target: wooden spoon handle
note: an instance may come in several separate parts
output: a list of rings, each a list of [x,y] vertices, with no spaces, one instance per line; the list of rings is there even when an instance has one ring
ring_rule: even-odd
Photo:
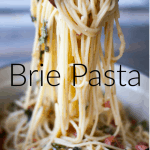
[[[56,7],[54,0],[49,0],[50,3],[55,7]]]

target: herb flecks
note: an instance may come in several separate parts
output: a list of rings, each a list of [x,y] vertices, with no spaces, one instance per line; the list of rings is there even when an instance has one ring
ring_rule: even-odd
[[[146,122],[145,120],[140,123],[142,126],[144,130],[147,126],[147,120]]]
[[[50,144],[54,147],[52,148],[56,148],[54,149],[58,150],[62,148],[64,148],[65,150],[66,146],[60,145],[56,143],[55,143]]]
[[[86,109],[87,110],[89,106],[87,104]]]
[[[28,123],[31,119],[32,115],[32,110],[31,109],[27,109],[26,111],[25,109],[25,114],[26,114],[28,118]]]
[[[44,53],[44,51],[40,51],[40,60],[42,60],[42,57]]]
[[[114,132],[113,128],[112,128],[108,126],[105,125],[99,128],[99,129],[103,131],[104,133],[113,135],[114,133]]]
[[[49,52],[49,47],[47,46],[45,46],[45,52]]]
[[[74,147],[73,150],[81,150],[81,148],[79,147]]]
[[[148,130],[148,128],[147,121],[145,120],[143,121],[142,121],[138,123],[137,122],[132,125],[130,129],[133,130],[135,130],[140,124],[143,128],[143,130]]]
[[[31,15],[31,19],[33,23],[34,22],[36,21],[36,17],[35,17]]]
[[[46,44],[47,40],[48,33],[47,30],[47,26],[46,25],[47,21],[43,21],[43,25],[41,29],[41,37],[39,39],[39,43],[40,45],[44,43]]]
[[[68,147],[61,145],[60,145],[56,143],[53,143],[51,144],[55,150],[66,149],[66,150],[70,147]],[[76,147],[72,148],[72,150],[81,150],[83,149],[79,147]]]
[[[148,130],[149,129],[148,126],[147,121],[145,120],[141,122],[140,123],[144,130]]]

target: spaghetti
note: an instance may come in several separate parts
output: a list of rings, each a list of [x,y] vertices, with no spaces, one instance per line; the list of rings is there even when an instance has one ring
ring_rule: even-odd
[[[55,0],[56,8],[51,5],[48,0],[31,0],[31,11],[32,19],[34,22],[36,30],[32,57],[31,70],[43,70],[43,86],[40,86],[39,81],[40,77],[39,73],[34,73],[35,88],[28,86],[26,94],[20,101],[16,101],[17,107],[15,111],[10,113],[5,121],[5,128],[8,134],[4,147],[7,149],[28,150],[32,148],[36,150],[48,150],[53,148],[58,149],[64,149],[71,148],[76,149],[103,150],[112,149],[119,150],[125,148],[129,150],[134,148],[140,142],[148,143],[148,133],[143,129],[141,123],[133,130],[131,130],[132,125],[126,116],[121,103],[117,100],[116,93],[116,89],[115,85],[111,87],[105,86],[105,93],[104,95],[101,86],[92,87],[87,85],[90,78],[96,77],[96,73],[94,71],[91,75],[89,72],[82,78],[77,78],[75,88],[72,84],[72,79],[73,69],[72,64],[84,64],[88,70],[93,70],[97,69],[101,72],[103,84],[104,83],[110,84],[110,80],[103,75],[108,70],[114,70],[114,63],[123,55],[125,47],[124,37],[120,26],[118,20],[119,17],[118,0]],[[121,43],[120,48],[120,54],[114,57],[113,30],[115,20],[116,26]],[[59,87],[49,86],[46,80],[46,76],[49,70],[58,70],[62,76],[58,79],[50,78],[49,81],[51,84],[60,83]],[[79,75],[84,73],[84,69],[82,66],[78,66],[75,71]],[[103,31],[104,28],[104,51],[102,48],[101,38]],[[113,72],[108,75],[114,77]],[[110,103],[110,107],[107,107],[106,103]],[[96,84],[96,80],[94,80],[92,84]],[[53,71],[52,76],[56,75]]]

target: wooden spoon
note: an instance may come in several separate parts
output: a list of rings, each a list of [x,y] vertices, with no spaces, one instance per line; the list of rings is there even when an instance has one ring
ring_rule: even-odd
[[[50,3],[55,7],[56,7],[55,2],[55,0],[49,0]]]

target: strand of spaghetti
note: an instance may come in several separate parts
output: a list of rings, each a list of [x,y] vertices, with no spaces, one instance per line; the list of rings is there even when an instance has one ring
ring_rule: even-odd
[[[90,136],[93,136],[95,132],[98,121],[98,114],[99,116],[98,112],[98,108],[96,100],[97,102],[96,97],[95,89],[93,87],[93,98],[94,102],[95,114],[95,120],[94,118],[95,121],[91,131]]]
[[[104,66],[107,65],[104,63],[106,63],[104,59],[103,51],[102,50],[101,43],[99,43],[99,55],[101,59],[102,63],[103,66],[102,66],[104,70]],[[101,32],[100,31],[100,33],[101,33]]]
[[[29,126],[29,122],[28,124],[27,122],[25,126],[21,128],[22,133],[23,132],[27,130]]]
[[[91,10],[93,19],[95,20],[96,14],[97,13],[96,10],[95,4],[95,0],[91,0],[90,3],[91,1]]]
[[[36,6],[35,6],[37,1],[35,0],[31,0],[31,9],[30,7],[31,14],[32,16],[36,16]]]
[[[105,15],[106,15],[107,12],[110,6],[110,0],[106,0],[99,12],[98,12],[98,14],[97,14],[97,19],[96,19],[96,22],[93,21],[93,22],[91,26],[93,27],[93,24],[95,27],[98,27],[100,25],[100,23],[102,23],[103,19],[104,19],[104,17],[106,17]],[[95,25],[94,25],[95,24]]]
[[[109,11],[111,11],[115,8],[117,1],[111,1],[111,5],[109,9]]]
[[[98,121],[98,114],[99,116],[98,109],[98,98],[96,96],[96,91],[93,87],[92,91],[93,89],[93,100],[95,111],[95,120],[94,118],[95,121],[91,131],[90,136],[93,136],[95,132]],[[93,67],[96,68],[96,66],[98,58],[98,54],[96,53],[98,53],[98,49],[97,48],[98,44],[96,43],[98,43],[100,39],[97,37],[96,41],[94,38],[96,47],[93,49],[96,49],[95,56],[94,54],[95,59],[93,61]],[[96,80],[94,80],[94,86],[96,84]]]
[[[82,96],[82,90],[79,90],[79,127],[81,131],[81,135],[79,139],[78,143],[81,142],[82,139],[84,135],[84,131],[85,117],[85,100]]]
[[[50,146],[55,137],[57,137],[61,129],[60,124],[61,124],[60,117],[61,117],[60,114],[59,110],[59,106],[56,102],[55,107],[55,109],[56,117],[54,125],[55,125],[54,128],[52,136],[50,135],[48,138],[49,140],[45,147],[44,146],[43,150],[47,150]]]
[[[65,69],[65,65],[64,67],[65,61],[65,55],[64,55],[65,53],[63,51],[65,47],[65,22],[63,21],[61,21],[63,30],[61,32],[61,41],[60,45],[61,43],[60,50],[60,56],[61,56],[58,63],[60,71],[59,69],[59,71],[61,75],[60,82],[60,86],[58,88],[58,100],[60,112],[61,118],[61,131],[63,135],[66,135],[65,124],[65,119],[66,121],[65,114],[65,107],[64,105],[65,101],[64,97],[65,98],[63,93],[65,92],[65,74],[63,73]]]
[[[83,79],[82,83],[78,84],[75,84],[75,88],[82,88],[84,86],[86,81],[86,77],[83,77]],[[73,85],[73,84],[72,83],[72,85]]]
[[[89,60],[88,56],[90,49],[91,38],[89,37],[88,36],[86,40],[85,51],[86,49],[85,54],[85,59],[84,63],[85,61],[85,67],[86,65],[88,69],[88,58]],[[87,74],[88,74],[88,73],[87,72]],[[87,79],[88,81],[88,78]]]
[[[75,129],[76,129],[77,137],[76,138],[72,138],[65,136],[60,137],[65,140],[67,140],[71,142],[76,143],[80,140],[81,134],[81,130],[80,129],[73,120],[70,120],[70,122]]]
[[[76,89],[76,91],[74,98],[70,101],[73,102],[77,100],[78,100],[78,94],[77,90],[78,90],[80,89]]]
[[[85,41],[84,36],[85,35],[81,35],[81,56],[82,64],[86,63],[84,62],[85,52],[85,44],[84,39]]]
[[[82,13],[74,3],[74,2],[75,1],[71,0],[69,2],[73,9],[74,8],[77,12],[82,14]]]
[[[81,22],[81,21],[77,14],[74,10],[70,9],[69,3],[66,2],[65,5],[68,11],[71,15],[78,26],[76,27],[78,27],[80,31],[83,31],[80,33],[83,33],[88,36],[95,36],[95,34],[100,30],[97,28],[90,28]],[[75,28],[75,22],[73,27]]]
[[[45,143],[45,140],[47,143],[48,139],[49,138],[45,138],[45,139],[40,140],[34,143],[33,143],[25,148],[25,150],[28,150],[35,147],[37,148],[38,145],[39,147],[41,143]]]
[[[79,63],[80,65],[81,63],[81,59],[79,55],[79,50],[77,40],[76,34],[74,37],[75,47],[75,57],[74,55],[75,62]]]
[[[95,150],[99,150],[103,147],[101,145],[98,145]]]
[[[65,9],[64,3],[60,3],[62,4],[62,8],[61,8],[59,3],[57,1],[58,1],[60,0],[56,0],[56,4],[59,12],[62,14],[60,15],[63,15],[64,20],[67,22],[68,26],[75,30],[77,33],[77,34],[81,35],[79,34],[83,33],[88,36],[95,36],[95,34],[100,30],[98,29],[92,29],[86,26],[82,23],[81,22],[74,10],[71,9],[70,11],[70,7],[68,2],[67,4],[67,0],[65,4],[67,9],[71,15],[73,13],[74,16],[73,16],[76,21],[78,25],[69,19],[69,17]],[[79,26],[80,24],[81,28],[79,28]],[[63,12],[62,10],[63,7]]]
[[[36,118],[35,115],[36,117],[37,112],[40,107],[42,103],[43,93],[44,95],[45,84],[44,86],[40,88],[40,90],[37,100],[37,102],[34,109],[32,117],[30,126],[29,127],[28,134],[27,132],[27,137],[25,143],[25,147],[27,145],[28,139],[30,139],[31,138],[33,133],[32,134],[33,126],[34,122]],[[45,55],[43,72],[44,76],[44,81],[43,82],[45,83],[46,74],[48,66],[48,62],[47,62],[49,57],[49,53],[46,53]]]
[[[41,139],[44,139],[45,138],[45,134],[42,129],[41,125],[39,125],[37,129],[37,131]]]
[[[124,52],[125,47],[125,43],[124,36],[122,32],[121,28],[118,21],[118,18],[115,17],[116,27],[117,27],[118,35],[120,39],[121,43],[119,50],[120,50],[120,54],[117,56],[112,58],[113,61],[116,61],[121,58]]]
[[[52,132],[48,125],[48,121],[45,121],[44,126],[45,129],[48,134],[51,134]]]
[[[117,115],[119,117],[117,117],[120,123],[121,128],[122,132],[124,145],[126,145],[125,140],[126,142],[126,138],[125,131],[123,129],[122,121],[121,120],[119,108],[117,99],[116,94],[116,88],[115,84],[112,88],[114,95],[113,97],[115,104]],[[114,70],[114,63],[113,61],[111,66],[112,70]],[[114,51],[112,54],[112,57],[114,57]],[[114,45],[112,50],[113,52],[114,50]],[[112,76],[114,79],[114,74]],[[119,132],[119,131],[118,130],[118,132]],[[117,132],[116,131],[116,133],[117,133]]]
[[[35,53],[38,47],[39,32],[40,20],[40,14],[41,10],[40,12],[41,6],[42,1],[40,0],[37,6],[37,18],[36,31],[34,43],[33,49],[33,53]],[[28,83],[28,88],[26,94],[26,100],[24,106],[25,109],[29,108],[28,107],[28,105],[31,93],[32,87],[30,85],[30,80]],[[33,57],[31,63],[31,71],[33,71],[35,67],[36,62],[36,58]],[[33,80],[33,75],[32,78]]]
[[[88,13],[86,7],[85,1],[82,1],[82,8],[83,16],[81,17],[81,21],[85,24],[87,24],[88,17]]]
[[[114,20],[114,16],[112,15],[113,20],[112,18],[108,26],[109,30],[108,28],[109,33],[108,37],[109,35],[109,41],[108,52],[107,50],[108,55],[107,58],[108,56],[107,61],[106,65],[108,65],[109,66],[111,62],[111,58],[112,54],[111,56],[112,51],[113,39],[113,26],[114,22],[113,24]]]
[[[95,44],[96,46],[96,37],[92,37],[91,40],[91,42],[89,54],[89,58],[88,69],[91,70],[92,70],[92,68],[96,69],[93,62],[94,60],[93,59],[96,48]]]
[[[123,150],[121,148],[117,148],[117,147],[105,144],[101,142],[87,142],[79,144],[71,144],[61,139],[57,138],[55,138],[55,143],[57,143],[61,145],[65,145],[64,144],[69,146],[67,147],[81,147],[86,146],[91,144],[96,145],[101,145],[105,147],[111,148],[117,150]]]
[[[44,0],[43,4],[41,5],[44,7],[42,7],[41,20],[41,24],[43,20],[43,19],[45,16],[47,3],[49,3],[49,1],[48,0]]]
[[[75,30],[77,32],[77,34],[79,34],[81,33],[77,27],[77,25],[74,25],[74,23],[73,22],[69,22],[69,18],[66,11],[62,3],[61,3],[62,4],[62,9],[60,5],[60,0],[58,0],[58,2],[57,1],[55,1],[56,5],[60,14],[61,13],[62,16],[63,16],[65,22],[67,22],[68,23],[68,26],[71,29],[72,26],[75,26]],[[63,9],[63,10],[62,10]]]
[[[49,3],[48,2],[46,8],[45,17],[44,15],[45,20],[48,20],[49,17],[53,11],[54,7]]]
[[[8,117],[6,121],[6,126],[5,127],[7,132],[11,132],[10,128],[9,128],[11,124],[12,129],[13,128],[15,127],[13,125],[12,127],[11,120],[15,118],[16,118],[15,123],[14,121],[14,125],[18,124],[16,123],[19,122],[20,117],[25,113],[23,112],[25,111],[21,110],[19,111],[18,111],[11,113]]]
[[[18,124],[16,128],[18,129],[14,132],[14,143],[17,147],[17,145],[18,141],[17,143],[18,139],[19,133],[21,130],[21,126],[22,128],[23,124],[27,122],[27,117],[23,117],[25,118],[22,118],[19,124]],[[15,148],[17,148],[16,146]]]
[[[110,135],[100,136],[102,137],[97,137],[89,136],[85,134],[85,137],[90,140],[101,141],[105,140],[106,138],[110,137]]]
[[[68,54],[69,52],[69,43],[68,45],[69,39],[69,33],[67,25],[65,23],[65,43],[66,41],[65,48],[65,53],[64,51],[65,55],[65,64],[64,62],[65,67],[65,71],[64,71],[66,79],[65,77],[65,94],[64,92],[65,96],[64,98],[65,100],[65,114],[66,122],[65,120],[66,127],[65,125],[65,130],[68,130],[69,126],[69,113],[68,115],[69,109],[69,104],[68,99],[69,95],[68,97],[69,87],[69,82],[68,78],[69,74],[68,70],[69,66],[68,64],[69,58]]]
[[[82,11],[82,4],[81,0],[78,0],[78,8],[80,11],[81,13]]]

